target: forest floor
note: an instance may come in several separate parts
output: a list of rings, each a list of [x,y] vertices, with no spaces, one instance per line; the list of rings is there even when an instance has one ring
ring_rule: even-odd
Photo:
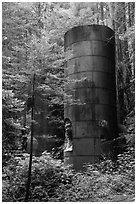
[[[112,196],[105,198],[100,199],[102,198],[98,199],[100,200],[95,200],[94,202],[135,202],[135,195],[128,195],[123,194],[119,195],[112,195],[114,196],[110,195]],[[7,182],[3,180],[2,185],[3,188],[8,186],[8,183]],[[94,200],[89,198],[88,200],[84,200],[81,202],[93,202],[93,201]]]
[[[34,161],[35,173],[33,170],[32,179],[34,187],[36,187],[41,184],[38,189],[38,194],[35,193],[35,189],[32,189],[32,197],[31,195],[33,201],[38,200],[37,202],[46,199],[50,202],[63,202],[73,202],[71,201],[78,202],[135,202],[135,167],[134,152],[134,148],[130,148],[122,154],[119,154],[118,160],[119,164],[118,169],[112,169],[114,168],[113,164],[111,160],[105,160],[94,166],[93,165],[87,166],[87,170],[85,174],[83,173],[77,173],[73,172],[69,169],[64,169],[64,166],[60,167],[61,163],[46,154],[41,156],[39,161],[39,158],[34,158],[33,163]],[[11,164],[4,169],[2,177],[2,190],[3,202],[17,202],[24,199],[24,193],[20,195],[19,187],[22,190],[22,184],[25,180],[26,176],[24,177],[21,175],[26,175],[26,167],[24,171],[24,160],[28,166],[28,157],[24,157],[21,161],[19,158],[18,169],[21,171],[16,172],[17,174],[14,179],[14,183],[12,178],[13,174],[17,168],[17,160],[13,160]],[[55,192],[54,197],[52,195],[47,198],[47,191],[50,196],[50,192]],[[36,172],[40,176],[36,178]],[[25,192],[25,184],[22,192]],[[55,182],[58,184],[54,187]],[[45,162],[49,162],[47,166]],[[49,186],[49,188],[45,188],[45,186]],[[41,196],[39,199],[39,193]]]
[[[109,198],[104,198],[97,200],[94,201],[95,202],[135,202],[135,195],[128,195],[123,194],[119,195],[114,195]],[[81,202],[93,202],[93,201],[93,200],[89,198],[88,200],[84,200]]]
[[[110,202],[134,202],[135,200],[135,195],[126,195],[122,194],[124,195],[115,195],[111,198]]]

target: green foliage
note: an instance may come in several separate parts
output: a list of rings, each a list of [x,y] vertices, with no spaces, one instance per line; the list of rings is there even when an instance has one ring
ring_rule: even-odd
[[[31,88],[32,86],[31,82],[32,74],[35,70],[36,76],[35,93],[35,97],[39,100],[35,108],[35,112],[42,112],[43,107],[56,104],[61,104],[61,108],[59,109],[58,114],[54,115],[49,113],[48,119],[57,126],[62,124],[63,116],[62,108],[63,100],[63,68],[62,66],[64,58],[63,53],[63,40],[54,32],[56,25],[52,19],[55,13],[51,13],[52,9],[49,3],[19,3],[3,3],[2,7],[3,9],[3,62],[3,90],[7,92],[11,91],[16,99],[25,103],[32,92]],[[20,127],[23,123],[23,110],[17,117]],[[4,113],[4,111],[8,109],[7,103],[3,102],[3,106],[4,121],[9,119],[4,118],[8,115]],[[3,129],[3,137],[8,137],[8,134],[9,128],[5,130],[6,126],[4,124]],[[26,125],[30,124],[30,113],[27,113],[27,123]],[[58,127],[57,130],[54,134],[58,135]],[[39,107],[38,103],[40,103],[42,107]],[[44,25],[48,25],[46,29]],[[6,144],[8,149],[8,141]],[[48,110],[50,113],[50,106]],[[14,103],[13,106],[17,106]],[[52,22],[52,25],[49,23]]]
[[[32,174],[31,179],[30,200],[31,201],[49,201],[53,196],[57,197],[56,190],[59,186],[62,183],[66,183],[66,180],[70,180],[69,179],[71,175],[71,170],[67,170],[63,165],[60,160],[54,160],[49,154],[45,152],[41,157],[33,157]],[[23,157],[18,157],[12,158],[7,167],[3,169],[5,176],[5,184],[7,181],[7,186],[3,186],[3,201],[7,201],[7,202],[11,201],[15,202],[16,201],[24,201],[26,186],[28,171],[29,155],[24,154]]]
[[[134,149],[130,147],[125,153],[118,156],[117,163],[114,163],[110,160],[105,160],[99,163],[86,165],[86,171],[82,172],[74,172],[71,168],[65,167],[61,161],[53,159],[50,155],[45,152],[41,157],[33,157],[32,175],[31,179],[30,200],[28,201],[37,202],[55,202],[53,201],[63,202],[92,201],[111,201],[114,195],[120,195],[124,194],[128,196],[129,195],[134,195],[135,185],[135,170]],[[14,201],[24,201],[25,193],[25,188],[27,180],[28,162],[29,158],[28,155],[24,155],[22,158],[18,157],[13,158],[7,167],[3,169],[5,177],[3,181],[3,201]]]
[[[2,138],[2,142],[3,163],[5,162],[6,156],[10,150],[14,149],[18,149],[19,145],[18,140],[19,142],[20,136],[20,131],[21,127],[19,117],[23,108],[23,102],[15,97],[15,94],[11,91],[13,90],[3,90],[2,95],[2,105],[3,103],[2,110],[2,114],[3,118],[2,123],[2,133],[3,131]]]
[[[82,201],[88,201],[92,202],[103,201],[113,201],[112,199],[114,195],[120,195],[124,194],[126,195],[135,194],[135,166],[134,149],[132,148],[125,152],[125,153],[118,156],[118,158],[117,163],[114,163],[110,160],[105,160],[99,163],[87,165],[87,171],[79,173],[74,174],[72,181],[71,187],[67,186],[62,186],[61,190],[61,198],[59,198],[59,201],[69,201],[73,202]]]

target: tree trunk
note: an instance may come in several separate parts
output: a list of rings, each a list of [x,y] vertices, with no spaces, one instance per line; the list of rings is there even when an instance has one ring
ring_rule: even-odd
[[[101,17],[101,24],[104,25],[104,13],[103,6],[103,2],[101,2],[100,5]]]
[[[109,1],[108,5],[111,19],[111,26],[112,28],[115,32],[115,52],[116,50],[115,55],[115,61],[116,65],[115,63],[116,71],[115,73],[116,77],[116,94],[117,98],[116,96],[117,100],[117,120],[119,124],[120,122],[120,103],[119,99],[118,84],[119,84],[118,80],[119,64],[120,59],[119,59],[121,56],[122,51],[121,49],[120,42],[117,30],[118,30],[116,21],[115,20],[116,17],[115,14],[117,10],[117,4],[116,2],[114,3],[115,2],[111,3]]]
[[[99,3],[97,3],[96,6],[97,12],[99,9]],[[97,15],[97,22],[95,23],[99,24],[99,17]]]
[[[35,87],[35,74],[34,72],[33,80],[32,95],[32,99],[33,103],[31,113],[31,135],[30,150],[30,155],[29,166],[28,175],[28,179],[27,183],[26,192],[25,201],[28,201],[29,199],[30,190],[31,178],[32,161],[33,151],[33,144],[34,128],[34,106],[35,100],[34,102],[35,98],[35,94],[34,96],[35,92],[35,89],[34,91]]]

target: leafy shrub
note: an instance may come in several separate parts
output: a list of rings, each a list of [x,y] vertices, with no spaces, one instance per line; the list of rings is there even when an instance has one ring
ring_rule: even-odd
[[[127,151],[120,155],[118,155],[118,159],[116,163],[106,159],[99,163],[86,165],[87,170],[84,172],[79,173],[75,173],[72,178],[72,181],[71,186],[67,185],[61,185],[59,190],[58,188],[58,195],[60,195],[60,197],[56,198],[56,201],[69,201],[73,202],[80,201],[88,201],[92,202],[103,201],[111,201],[113,196],[116,195],[126,194],[127,195],[134,195],[135,187],[135,168],[134,149],[130,147]]]
[[[30,200],[31,201],[48,201],[52,196],[56,196],[56,191],[54,190],[58,187],[60,183],[64,183],[64,184],[70,179],[71,175],[71,170],[65,168],[60,160],[51,159],[53,158],[46,152],[40,157],[33,157],[32,173],[31,178]],[[5,179],[6,185],[3,189],[3,201],[8,201],[12,202],[19,201],[24,201],[26,188],[27,178],[28,173],[29,155],[25,153],[23,157],[16,157],[11,160],[10,163],[5,169],[3,167],[4,174],[6,175]]]
[[[41,201],[44,202],[67,202],[88,201],[92,202],[96,201],[111,201],[113,195],[122,195],[120,194],[132,195],[134,194],[135,184],[135,170],[134,153],[134,149],[130,147],[124,154],[118,155],[118,159],[116,163],[115,163],[110,160],[104,160],[99,163],[86,165],[87,170],[83,172],[76,172],[70,168],[64,166],[62,162],[58,160],[53,159],[50,155],[45,152],[41,157],[33,157],[33,161],[31,181],[30,197],[29,201],[37,202]],[[16,157],[10,163],[4,170],[6,176],[4,181],[3,192],[3,201],[24,201],[27,180],[29,159],[28,155],[24,155],[22,158]]]

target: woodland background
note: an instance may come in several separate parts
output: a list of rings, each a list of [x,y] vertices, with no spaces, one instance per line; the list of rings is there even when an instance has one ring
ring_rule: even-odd
[[[21,130],[24,125],[24,106],[32,92],[32,81],[34,71],[36,75],[35,90],[35,97],[39,96],[43,102],[45,99],[48,109],[47,119],[49,125],[55,127],[51,135],[55,135],[59,140],[64,141],[63,113],[64,95],[64,83],[68,83],[64,77],[64,70],[67,57],[64,52],[64,34],[74,26],[92,24],[106,25],[115,31],[116,47],[116,68],[117,90],[117,95],[119,115],[119,122],[125,124],[128,130],[127,139],[134,150],[135,116],[135,2],[76,2],[49,2],[34,2],[3,2],[2,5],[2,134],[2,142],[3,164],[5,167],[5,159],[7,154],[12,150],[16,150],[20,144]],[[10,201],[15,201],[22,196],[15,197],[14,189],[11,194],[6,190],[6,196],[9,195]],[[27,113],[27,125],[29,128],[31,120],[29,110]],[[49,199],[50,195],[46,190],[47,194],[46,199]]]

